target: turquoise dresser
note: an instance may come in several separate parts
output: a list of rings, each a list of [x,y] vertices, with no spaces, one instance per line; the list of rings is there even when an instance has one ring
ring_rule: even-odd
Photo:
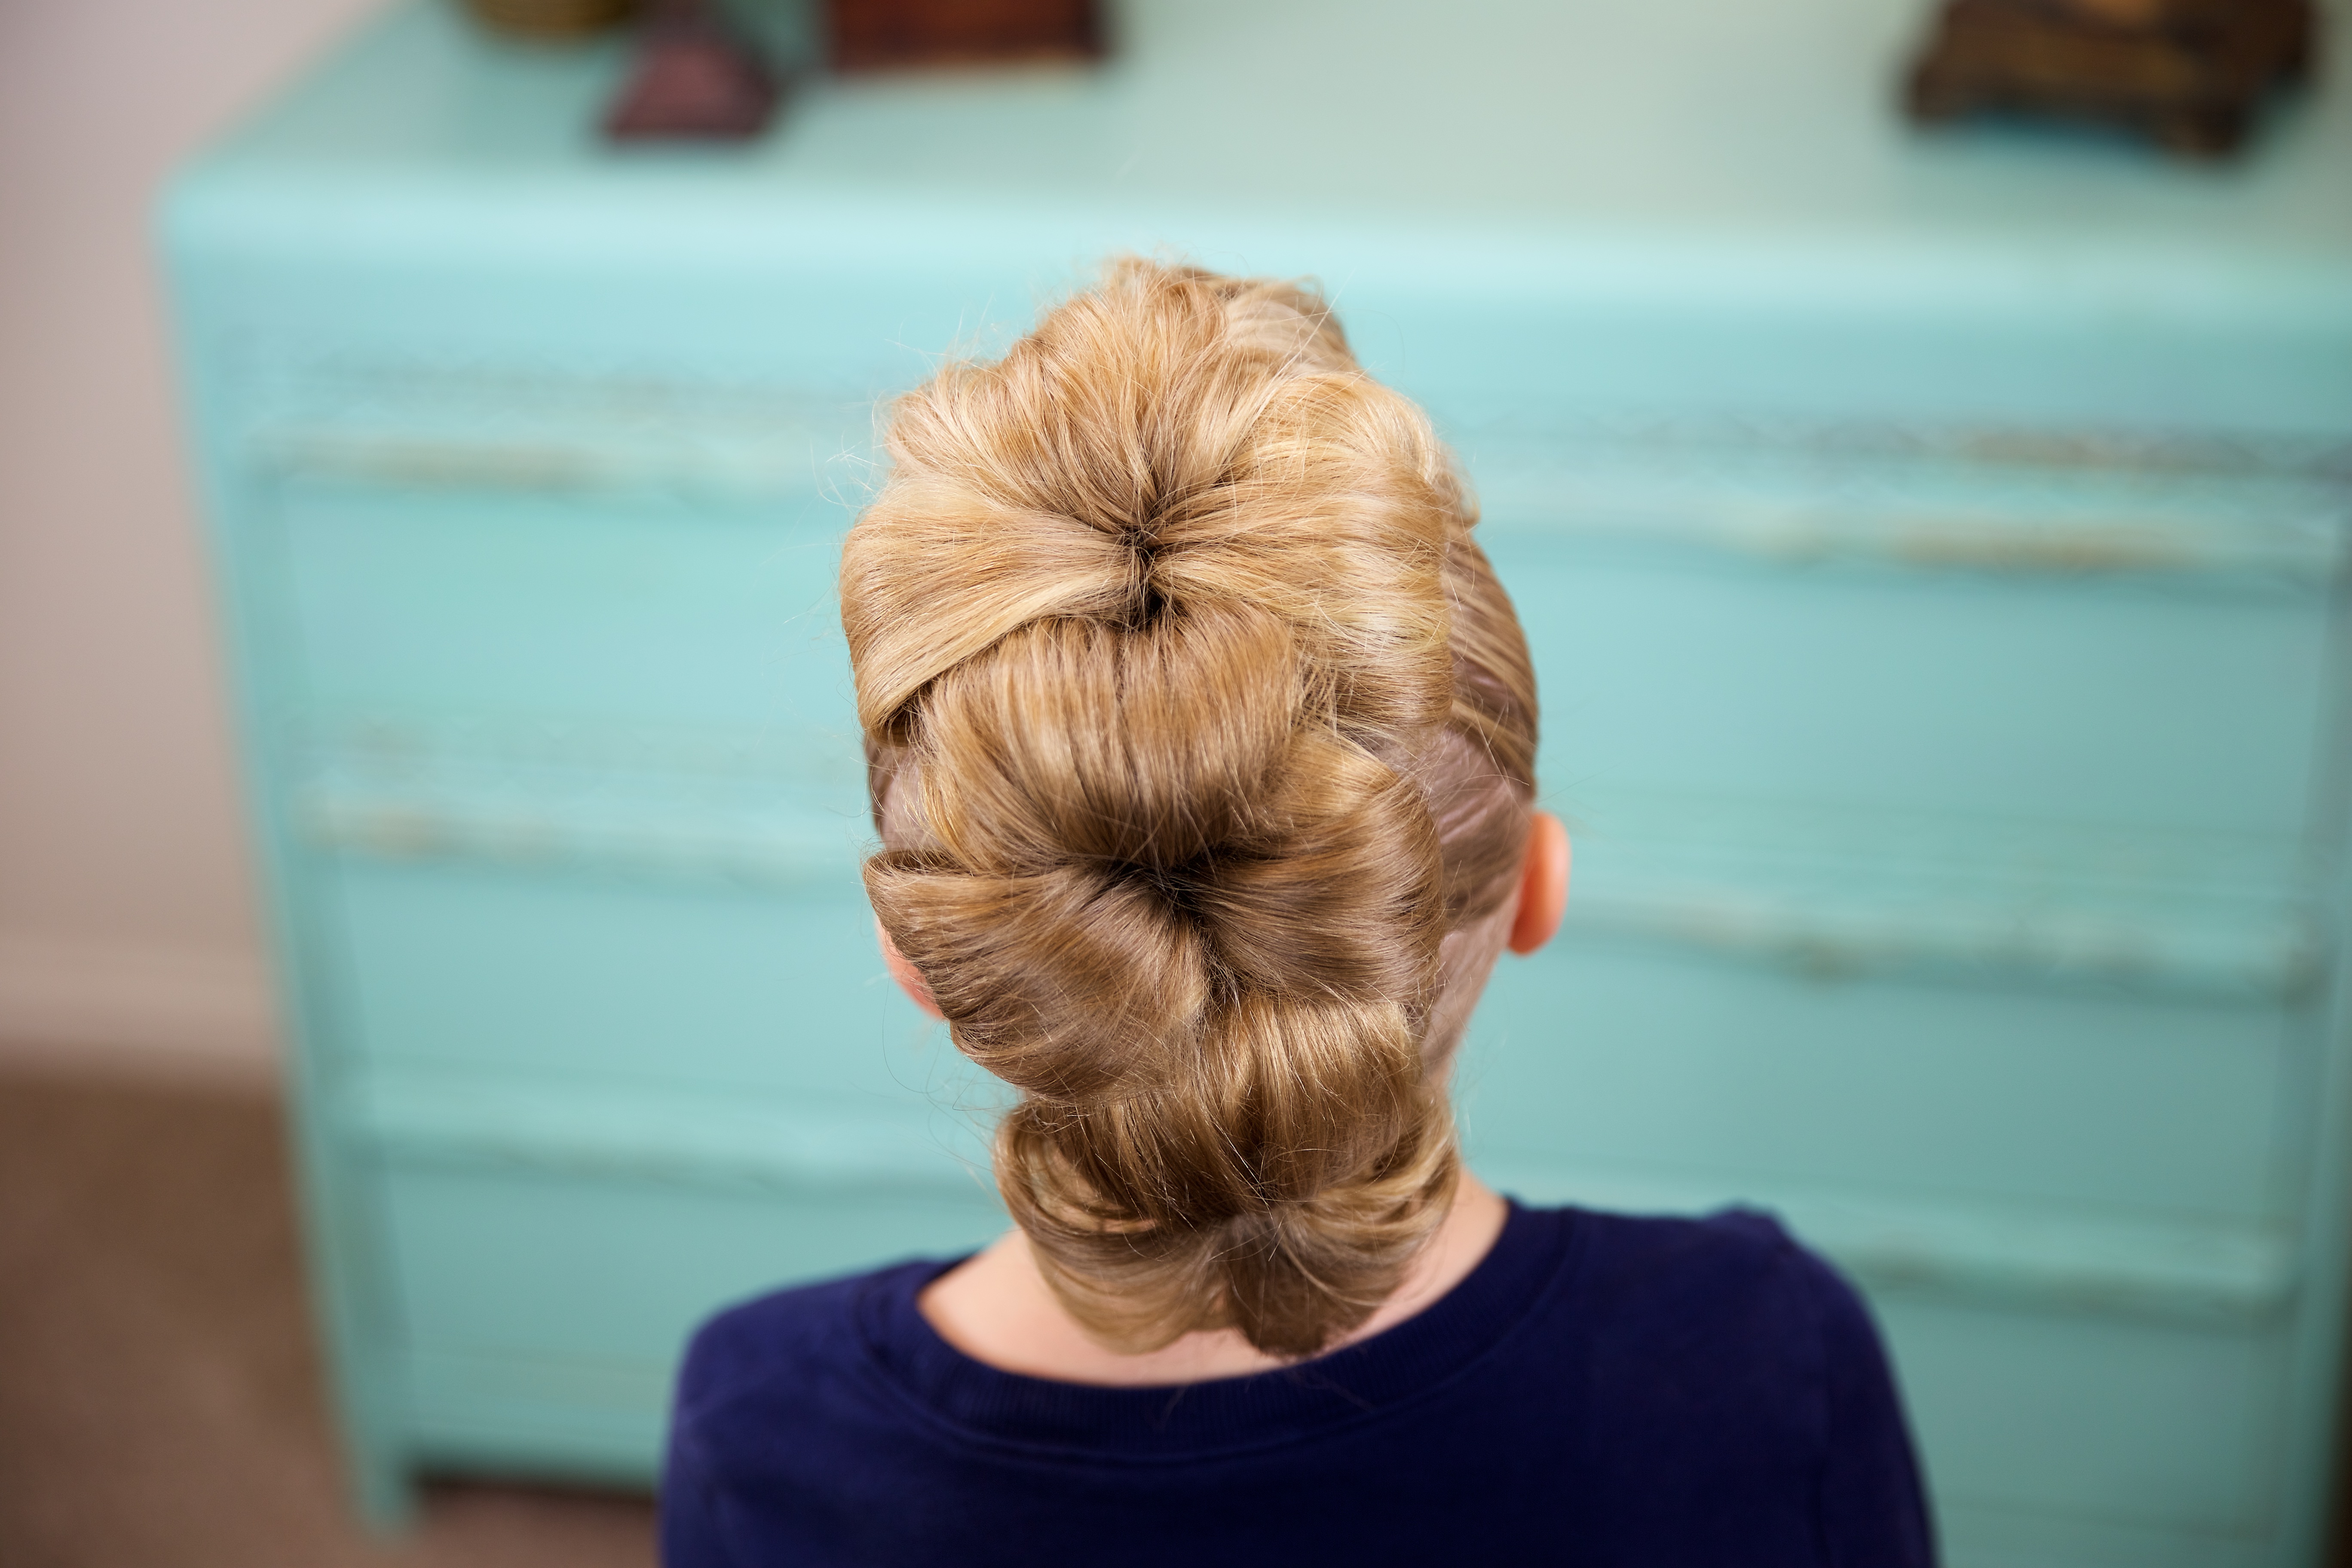
[[[976,1243],[1001,1223],[981,1152],[988,1095],[884,981],[855,871],[868,826],[832,585],[836,542],[872,479],[874,403],[951,352],[998,345],[1108,248],[1173,248],[1221,268],[1320,275],[1373,368],[1424,403],[1463,453],[1544,680],[1546,797],[1578,833],[1578,883],[1564,939],[1498,976],[1462,1075],[1468,1139],[1488,1175],[1527,1197],[1661,1209],[1769,1204],[1870,1289],[1912,1405],[1954,1564],[2310,1565],[2322,1550],[2347,1298],[2352,1048],[2345,853],[2352,775],[2352,95],[2328,81],[2236,169],[2179,168],[2104,142],[1988,131],[1916,141],[1889,107],[1916,0],[1404,5],[1134,0],[1108,68],[807,84],[768,139],[742,151],[607,150],[591,129],[622,57],[493,46],[437,0],[403,5],[175,182],[162,223],[279,960],[319,1293],[362,1503],[394,1520],[420,1470],[649,1479],[681,1338],[712,1306],[772,1284]]]

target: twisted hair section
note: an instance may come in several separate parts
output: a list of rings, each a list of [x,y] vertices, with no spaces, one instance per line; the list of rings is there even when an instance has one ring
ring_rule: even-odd
[[[1359,1324],[1389,1295],[1451,1201],[1458,1168],[1440,1042],[1428,1038],[1444,935],[1507,898],[1526,836],[1535,742],[1534,679],[1512,608],[1469,532],[1474,518],[1447,456],[1415,407],[1360,372],[1330,310],[1303,289],[1124,259],[993,363],[953,363],[894,407],[890,476],[845,542],[841,595],[884,848],[866,862],[866,883],[885,930],[928,982],[961,1051],[1023,1093],[996,1139],[998,1184],[1064,1305],[1104,1343],[1144,1351],[1196,1329],[1233,1326],[1267,1352],[1308,1355]]]

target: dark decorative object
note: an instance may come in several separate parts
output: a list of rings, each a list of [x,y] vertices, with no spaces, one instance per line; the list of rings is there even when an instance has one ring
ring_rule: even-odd
[[[2310,0],[1948,0],[1932,39],[1908,79],[1908,110],[1916,121],[1935,123],[1989,110],[2104,120],[2139,131],[2172,152],[2206,158],[2236,152],[2263,100],[2274,89],[2307,74],[2316,26]]]
[[[583,37],[621,22],[637,9],[637,0],[467,0],[467,7],[478,19],[495,31],[523,38],[561,39]]]
[[[1099,8],[1094,0],[828,0],[830,61],[835,70],[856,71],[919,66],[1097,58],[1104,50]]]
[[[657,0],[639,47],[635,68],[606,117],[606,133],[617,140],[674,139],[743,140],[764,130],[780,95],[777,79],[752,45],[726,25],[704,0]]]

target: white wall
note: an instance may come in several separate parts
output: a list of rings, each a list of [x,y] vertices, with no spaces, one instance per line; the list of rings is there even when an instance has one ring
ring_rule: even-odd
[[[270,1014],[226,728],[220,667],[170,381],[147,209],[162,174],[367,11],[376,0],[0,0],[0,1052],[41,1051],[90,1062],[166,1064],[252,1073],[271,1059]]]

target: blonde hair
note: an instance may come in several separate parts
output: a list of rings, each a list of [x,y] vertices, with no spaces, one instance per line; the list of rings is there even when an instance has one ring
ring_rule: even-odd
[[[1194,1329],[1232,1326],[1266,1352],[1308,1355],[1365,1321],[1444,1215],[1459,1172],[1443,1060],[1454,1042],[1429,1038],[1444,935],[1507,899],[1527,837],[1536,734],[1533,675],[1511,605],[1469,532],[1475,514],[1423,416],[1360,370],[1328,307],[1306,289],[1123,258],[994,363],[953,363],[896,405],[887,427],[892,472],[845,542],[841,595],[882,848],[864,878],[882,926],[927,982],[962,1052],[1023,1093],[995,1139],[998,1185],[1058,1297],[1087,1331],[1116,1349],[1150,1350]]]

